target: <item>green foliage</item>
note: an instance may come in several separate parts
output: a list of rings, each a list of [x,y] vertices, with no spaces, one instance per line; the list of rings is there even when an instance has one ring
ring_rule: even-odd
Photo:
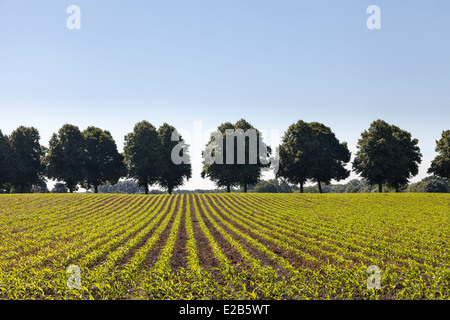
[[[303,192],[303,186],[310,177],[309,169],[312,165],[313,157],[313,135],[311,126],[307,123],[301,120],[296,123],[291,125],[285,133],[278,151],[279,157],[279,167],[275,177],[285,178],[290,183],[297,185],[300,184],[300,191]]]
[[[227,122],[220,125],[215,133],[213,133],[205,149],[202,153],[203,157],[210,155],[216,158],[217,162],[211,163],[203,162],[202,178],[208,177],[211,180],[219,187],[226,187],[229,193],[232,187],[241,186],[246,193],[249,185],[255,184],[261,179],[262,169],[270,167],[269,159],[271,151],[262,140],[262,136],[260,132],[249,123],[242,118],[234,124]],[[252,146],[250,143],[251,138],[246,138],[249,129],[255,130],[255,139],[256,143]],[[238,151],[241,147],[245,154],[243,163],[239,163]],[[216,132],[223,142],[221,147],[219,142],[214,139]],[[259,153],[260,148],[266,147],[267,153],[263,154]],[[227,136],[227,130],[233,130],[234,136]],[[251,163],[251,157],[256,156],[256,163]],[[227,150],[229,144],[233,145],[233,151]],[[227,157],[233,160],[227,163]],[[233,152],[233,157],[231,157],[231,152]]]
[[[450,130],[442,131],[441,139],[436,142],[436,148],[435,150],[438,154],[434,159],[431,164],[430,168],[428,169],[428,173],[430,173],[440,177],[444,179],[450,180]]]
[[[286,180],[280,179],[272,179],[268,180],[262,180],[260,181],[255,185],[250,188],[251,191],[257,193],[292,193],[293,191],[293,187],[289,185],[289,184]]]
[[[406,192],[417,192],[438,193],[445,193],[450,192],[450,183],[447,181],[439,177],[435,176],[431,176],[424,178],[422,181],[409,185],[407,189],[406,188]]]
[[[37,182],[39,183],[34,184],[31,189],[31,192],[34,193],[47,193],[49,192],[46,181],[45,179],[42,179]]]
[[[309,124],[312,128],[313,134],[313,146],[314,154],[312,165],[310,168],[310,176],[312,180],[318,183],[319,188],[319,192],[322,192],[321,187],[321,181],[328,185],[332,179],[338,181],[345,179],[349,176],[349,170],[345,169],[344,165],[350,161],[350,154],[346,142],[340,143],[330,128],[320,123],[314,122]]]
[[[213,135],[213,133],[208,143],[209,146],[214,146],[215,148],[213,150],[209,151],[206,148],[202,153],[203,158],[209,152],[212,157],[216,157],[220,161],[221,158],[223,163],[217,163],[217,161],[213,163],[208,163],[205,161],[203,161],[203,169],[201,173],[202,178],[208,177],[211,181],[215,182],[218,187],[226,187],[228,192],[230,192],[232,187],[237,185],[236,172],[236,166],[232,164],[226,164],[226,150],[227,146],[224,142],[221,149],[219,149],[219,143]],[[234,125],[229,122],[221,124],[216,132],[221,136],[217,138],[225,139],[225,133],[228,128],[234,130]],[[220,152],[222,153],[220,156]]]
[[[44,160],[46,167],[46,172],[48,177],[59,181],[64,181],[66,186],[71,193],[78,189],[78,184],[82,183],[86,175],[86,166],[85,166],[87,158],[86,149],[86,144],[82,134],[78,127],[70,124],[65,124],[59,129],[58,134],[54,133],[50,140],[48,153]]]
[[[99,192],[102,193],[113,193],[134,194],[143,193],[145,192],[144,188],[140,187],[136,181],[132,180],[123,180],[113,185],[109,184],[106,184],[99,187]]]
[[[124,156],[118,152],[116,144],[109,131],[105,131],[99,128],[90,126],[82,133],[85,143],[86,156],[85,165],[85,175],[83,185],[85,188],[90,189],[93,185],[96,194],[98,191],[98,186],[108,183],[111,184],[116,184],[122,176],[126,175],[126,169],[124,163]]]
[[[53,187],[50,192],[53,193],[67,193],[68,191],[64,183],[57,182]]]
[[[132,132],[126,135],[125,138],[124,149],[125,161],[128,173],[128,177],[137,180],[139,185],[144,188],[146,194],[148,194],[149,186],[158,182],[163,172],[162,157],[162,149],[161,142],[155,127],[147,121],[144,120],[136,124]]]
[[[233,299],[292,300],[309,299],[361,300],[372,299],[450,299],[449,255],[448,194],[361,194],[357,195],[275,194],[235,194],[144,196],[140,195],[72,194],[27,194],[0,196],[0,225],[2,229],[0,248],[0,299],[81,299],[119,299],[123,300],[146,299]],[[69,289],[67,283],[69,275],[67,271],[70,264],[80,268],[80,289]],[[368,266],[378,266],[381,289],[368,289]]]
[[[320,123],[315,122],[307,123],[301,120],[296,123],[291,125],[284,135],[282,143],[279,148],[279,169],[275,176],[284,178],[291,183],[296,184],[300,184],[300,192],[303,192],[303,185],[310,179],[318,183],[319,192],[322,192],[321,182],[328,184],[333,179],[338,181],[349,177],[349,171],[343,166],[350,161],[350,154],[346,142],[340,143],[330,128]]]
[[[40,138],[37,128],[20,126],[10,134],[9,140],[12,151],[13,167],[13,174],[11,179],[11,183],[15,189],[22,193],[26,190],[31,191],[31,185],[38,183],[43,176],[44,170],[41,160],[45,152],[45,148],[41,146],[39,142]]]
[[[379,185],[379,192],[382,192],[382,185],[385,184],[393,188],[398,191],[407,184],[409,179],[418,173],[418,166],[421,162],[421,155],[417,139],[412,139],[410,133],[400,129],[381,120],[377,120],[372,123],[368,131],[362,133],[357,145],[358,150],[353,165],[354,170],[367,180],[370,185]]]
[[[259,181],[255,186],[253,190],[253,192],[258,193],[278,193],[278,190],[276,184],[270,181],[268,181],[262,180],[264,181]]]
[[[8,137],[3,135],[2,131],[0,129],[0,190],[13,180],[14,168],[13,155],[13,151]]]
[[[184,184],[184,179],[189,180],[192,176],[192,172],[188,147],[184,142],[181,136],[176,134],[176,129],[165,122],[158,130],[158,136],[161,142],[161,161],[162,171],[158,179],[158,184],[167,190],[170,195],[174,189]],[[178,151],[177,157],[183,158],[183,162],[176,164],[172,158],[172,153],[173,149]],[[174,149],[178,145],[181,150]]]

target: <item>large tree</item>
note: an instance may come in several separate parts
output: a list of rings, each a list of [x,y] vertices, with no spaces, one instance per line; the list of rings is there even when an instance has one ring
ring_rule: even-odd
[[[96,127],[91,126],[82,132],[85,143],[86,156],[85,163],[85,174],[83,184],[87,189],[94,187],[94,192],[98,194],[98,186],[108,183],[112,185],[116,184],[121,177],[125,175],[124,156],[118,152],[116,144],[110,132]]]
[[[367,180],[370,185],[378,185],[378,189],[381,194],[383,184],[393,188],[398,192],[401,186],[405,185],[411,177],[415,176],[418,172],[418,166],[421,162],[421,155],[417,139],[412,139],[410,133],[401,129],[382,120],[376,120],[370,125],[369,129],[362,133],[357,145],[357,152],[353,164],[354,170]]]
[[[70,193],[72,193],[77,190],[78,184],[82,183],[86,174],[85,166],[86,160],[86,148],[85,141],[81,132],[78,127],[70,124],[65,124],[59,129],[58,134],[54,133],[51,138],[49,144],[49,150],[44,162],[46,166],[48,177],[60,181],[64,182]]]
[[[428,173],[433,174],[447,180],[450,180],[450,129],[442,132],[440,140],[436,141],[436,146],[435,150],[438,154],[432,161],[429,170],[428,168]]]
[[[145,195],[149,193],[149,186],[157,183],[162,173],[163,168],[162,163],[162,150],[161,141],[155,127],[147,121],[144,120],[136,124],[132,132],[126,135],[125,138],[124,148],[125,160],[128,172],[128,177],[137,180],[139,186],[143,187],[145,191]]]
[[[4,187],[4,186],[12,181],[14,176],[14,172],[13,151],[10,142],[7,136],[4,136],[0,129],[0,189]]]
[[[226,163],[226,150],[227,146],[224,142],[226,130],[234,130],[234,124],[227,122],[220,125],[216,131],[212,133],[209,142],[208,142],[204,151],[202,151],[202,156],[204,159],[203,164],[203,168],[201,173],[201,177],[204,178],[208,177],[212,181],[219,187],[226,187],[227,192],[231,192],[231,187],[236,186],[237,180],[235,170],[235,166]]]
[[[350,161],[351,155],[346,142],[339,142],[339,141],[329,127],[317,122],[313,122],[309,124],[312,131],[312,158],[308,176],[314,181],[318,183],[319,192],[322,193],[322,188],[321,183],[329,184],[333,180],[339,181],[348,177],[351,172],[343,167]]]
[[[284,178],[291,183],[296,184],[300,184],[300,191],[302,194],[304,184],[310,179],[317,182],[319,191],[322,194],[322,183],[330,183],[333,179],[338,181],[349,177],[349,171],[343,166],[350,161],[350,153],[345,142],[340,143],[330,128],[320,123],[315,122],[309,123],[299,120],[298,122],[291,125],[286,132],[279,148],[279,169],[275,176]]]
[[[225,186],[230,193],[232,186],[241,186],[246,193],[249,185],[257,184],[262,174],[262,169],[270,167],[270,148],[266,146],[262,139],[261,133],[249,123],[242,119],[233,124],[229,122],[224,123],[218,127],[217,131],[211,134],[211,138],[202,154],[204,158],[203,165],[203,169],[201,174],[202,178],[207,177],[221,187]]]
[[[158,135],[160,139],[162,149],[161,153],[162,161],[162,171],[160,176],[158,179],[158,184],[167,190],[170,195],[174,189],[184,184],[184,179],[189,180],[192,176],[192,172],[189,153],[188,146],[173,126],[165,123],[158,129]]]
[[[312,156],[312,130],[309,124],[301,120],[291,125],[285,133],[278,150],[279,164],[278,170],[276,173],[276,178],[283,178],[290,183],[300,185],[300,193],[304,193],[304,185],[309,178],[308,171],[311,166]]]
[[[39,142],[40,138],[39,132],[36,128],[20,126],[16,130],[12,132],[9,138],[10,143],[13,153],[14,171],[14,175],[11,182],[15,189],[22,193],[27,189],[31,189],[32,185],[37,183],[43,178],[43,167],[41,161],[41,159],[45,152],[45,148],[41,146]]]
[[[236,169],[237,173],[237,184],[242,188],[244,192],[247,192],[248,186],[256,184],[260,179],[262,175],[262,171],[270,167],[270,160],[271,148],[266,145],[263,141],[261,132],[244,119],[241,119],[235,123],[234,152],[234,160],[237,165]],[[244,156],[239,156],[243,149]]]

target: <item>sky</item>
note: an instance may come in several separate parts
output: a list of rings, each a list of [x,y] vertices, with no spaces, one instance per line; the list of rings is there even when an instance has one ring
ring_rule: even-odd
[[[176,127],[191,146],[193,176],[181,189],[214,188],[213,182],[201,178],[201,152],[211,132],[223,122],[235,122],[243,117],[259,130],[268,132],[264,137],[267,144],[275,146],[289,126],[299,120],[320,122],[331,128],[339,140],[347,142],[353,158],[360,135],[374,120],[381,119],[408,131],[418,140],[423,156],[419,173],[411,182],[422,180],[435,154],[435,141],[440,138],[441,132],[449,129],[450,109],[450,1],[376,1],[352,0],[340,1],[236,0],[82,1],[44,0],[40,1],[0,0],[0,128],[4,134],[9,134],[20,125],[33,126],[39,130],[42,145],[48,146],[51,135],[68,122],[83,130],[92,125],[110,131],[121,152],[125,135],[140,121],[146,120],[158,127],[166,122]],[[371,4],[380,7],[380,29],[369,29],[366,23],[371,14],[366,11]],[[67,21],[73,13],[66,10],[71,4],[80,7],[80,29],[68,29]],[[349,179],[357,177],[353,172]]]

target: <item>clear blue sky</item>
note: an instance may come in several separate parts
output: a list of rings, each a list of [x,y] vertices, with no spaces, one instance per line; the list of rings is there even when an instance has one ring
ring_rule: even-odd
[[[341,141],[347,141],[353,153],[360,134],[376,119],[382,119],[409,131],[418,139],[424,157],[419,175],[413,181],[426,177],[426,170],[434,156],[435,141],[443,130],[449,129],[450,109],[450,1],[367,1],[357,0],[335,1],[238,0],[82,1],[42,1],[0,0],[0,128],[6,135],[20,125],[35,126],[41,133],[41,143],[47,146],[51,135],[66,123],[76,124],[82,131],[91,124],[110,131],[116,140],[119,150],[123,149],[123,136],[132,130],[135,123],[145,119],[158,127],[164,122],[193,133],[195,121],[202,121],[203,130],[212,129],[226,121],[234,122],[243,117],[259,129],[279,129],[281,136],[289,125],[300,119],[321,122],[330,127]],[[73,3],[81,8],[81,30],[70,30],[66,27],[67,7]],[[373,3],[381,8],[381,30],[368,30],[366,8]],[[211,183],[200,178],[200,156],[193,156],[194,177],[184,188],[213,187]]]

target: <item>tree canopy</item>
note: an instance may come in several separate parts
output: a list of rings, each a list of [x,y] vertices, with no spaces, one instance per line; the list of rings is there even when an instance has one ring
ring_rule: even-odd
[[[357,145],[357,152],[353,164],[354,170],[367,180],[370,185],[379,185],[379,192],[382,192],[382,185],[384,184],[398,191],[403,185],[407,184],[409,179],[418,174],[418,166],[421,162],[421,155],[417,139],[412,139],[410,133],[401,129],[382,120],[376,120],[370,125],[369,129],[362,133]]]
[[[5,185],[9,183],[13,180],[14,168],[13,155],[13,151],[8,137],[3,135],[2,131],[0,129],[0,188],[4,187]]]
[[[203,169],[201,173],[202,178],[209,177],[219,187],[226,187],[228,193],[235,186],[241,186],[246,193],[249,185],[256,184],[261,177],[262,169],[270,167],[270,148],[263,142],[261,133],[244,119],[241,119],[234,124],[227,122],[220,125],[216,131],[212,133],[209,141],[205,149],[202,153],[204,159],[203,164]]]
[[[83,181],[83,186],[89,189],[94,186],[94,192],[98,194],[98,187],[106,183],[114,185],[126,174],[126,170],[124,162],[124,156],[118,152],[116,144],[110,132],[96,127],[91,126],[82,132],[85,143],[86,156],[85,163],[85,173]]]
[[[10,145],[12,150],[13,170],[11,181],[12,185],[21,193],[25,192],[26,189],[39,182],[43,176],[44,170],[41,161],[42,156],[45,154],[45,148],[41,146],[39,142],[40,138],[39,131],[33,127],[20,126],[12,132],[9,138]]]
[[[319,190],[322,194],[322,183],[328,184],[333,179],[338,181],[347,178],[350,172],[343,166],[350,161],[350,154],[346,142],[340,143],[329,127],[317,122],[308,123],[301,120],[296,123],[292,124],[285,133],[279,148],[279,169],[275,176],[284,178],[291,183],[296,184],[300,184],[300,192],[303,192],[303,185],[309,180],[317,182]]]
[[[156,184],[159,180],[163,171],[162,160],[162,146],[156,128],[150,123],[144,120],[136,124],[132,132],[126,135],[125,138],[124,149],[125,161],[128,173],[128,177],[137,180],[139,186],[143,187],[147,195],[149,190],[149,185]]]
[[[291,125],[285,133],[278,150],[279,162],[279,167],[276,173],[276,177],[284,178],[290,183],[297,185],[298,183],[300,186],[300,192],[303,193],[305,184],[309,178],[309,169],[311,165],[312,155],[312,129],[307,122],[300,120],[298,122]]]
[[[48,153],[44,159],[46,170],[48,177],[59,181],[64,181],[66,186],[71,194],[78,189],[78,184],[81,184],[84,180],[86,176],[86,159],[87,161],[86,144],[83,135],[77,126],[69,124],[65,124],[59,129],[58,134],[54,133],[50,140]]]
[[[450,180],[450,129],[442,132],[440,140],[436,141],[436,146],[435,150],[438,154],[432,161],[430,168],[429,167],[428,172],[444,179]]]
[[[192,172],[189,153],[187,145],[174,127],[166,123],[164,123],[158,130],[158,135],[161,145],[161,173],[158,179],[158,184],[167,190],[170,195],[174,189],[184,184],[184,179],[189,180],[192,176]],[[174,160],[180,160],[180,162],[175,163]],[[172,154],[174,150],[176,154]]]

